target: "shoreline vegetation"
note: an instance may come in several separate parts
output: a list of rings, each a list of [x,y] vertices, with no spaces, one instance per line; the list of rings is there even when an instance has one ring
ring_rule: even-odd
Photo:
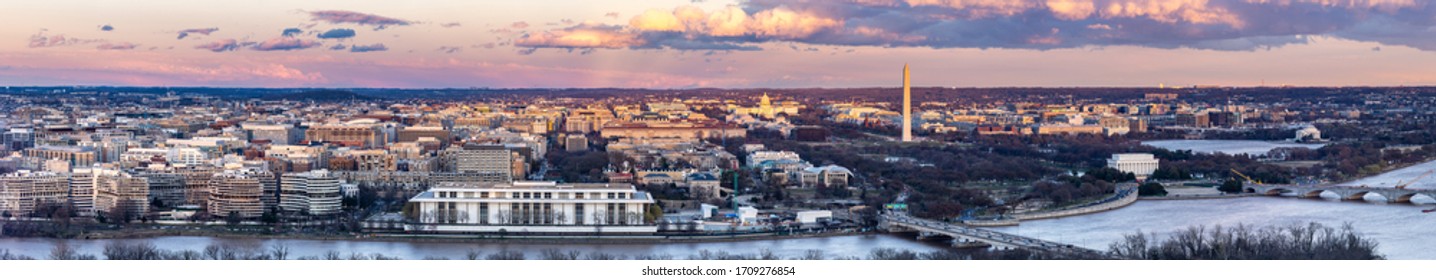
[[[1139,232],[1125,236],[1123,240],[1112,243],[1108,249],[1111,254],[1122,259],[1145,260],[1377,260],[1385,258],[1376,251],[1379,243],[1358,232],[1348,223],[1336,229],[1316,222],[1303,225],[1253,227],[1248,225],[1196,227],[1169,233],[1164,237]],[[624,255],[596,251],[586,252],[571,250],[546,249],[535,253],[504,249],[496,251],[471,250],[453,259],[466,260],[693,260],[1006,260],[1047,260],[1064,258],[1056,255],[1027,250],[940,249],[927,252],[887,248],[875,248],[865,256],[833,256],[821,250],[808,250],[798,255],[782,256],[767,249],[751,254],[739,254],[701,250],[687,256],[676,256],[669,254],[646,254]],[[275,244],[264,248],[239,246],[227,244],[212,244],[201,250],[168,250],[159,248],[149,241],[112,240],[98,253],[80,252],[63,242],[55,244],[46,259],[55,260],[346,260],[398,260],[402,258],[379,253],[345,252],[331,250],[318,255],[296,256],[287,245]],[[0,260],[37,260],[35,256],[15,254],[6,249],[0,249]],[[424,256],[422,260],[449,260],[449,256]]]

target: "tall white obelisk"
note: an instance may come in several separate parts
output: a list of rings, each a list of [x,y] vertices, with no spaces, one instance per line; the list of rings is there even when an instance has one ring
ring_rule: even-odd
[[[912,130],[911,107],[910,76],[908,65],[905,63],[903,71],[903,85],[902,132],[902,142],[912,142]]]

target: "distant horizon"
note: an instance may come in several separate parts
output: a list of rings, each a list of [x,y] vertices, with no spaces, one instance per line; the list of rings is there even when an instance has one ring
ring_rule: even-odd
[[[645,90],[649,91],[658,90],[829,90],[856,89],[892,89],[901,90],[902,86],[809,87],[710,87],[688,88],[648,88],[626,87],[514,87],[510,88],[488,87],[296,87],[228,86],[136,86],[114,85],[46,85],[44,86],[2,86],[6,88],[126,88],[149,89],[250,89],[273,90]],[[1430,85],[1392,85],[1388,86],[1372,85],[1340,86],[1296,85],[1239,86],[1217,85],[1194,85],[1157,87],[1135,86],[965,86],[912,86],[912,88],[977,89],[1145,89],[1168,90],[1209,89],[1271,89],[1294,88],[1436,88],[1436,84]]]

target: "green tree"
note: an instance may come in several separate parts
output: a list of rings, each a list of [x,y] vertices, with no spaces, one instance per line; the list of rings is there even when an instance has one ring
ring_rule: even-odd
[[[1243,182],[1239,180],[1229,179],[1223,183],[1217,190],[1227,193],[1241,193],[1243,190]]]
[[[645,214],[644,219],[645,223],[651,224],[658,220],[663,215],[662,212],[663,211],[659,205],[655,203],[656,204],[651,204]]]
[[[228,225],[233,226],[238,225],[241,221],[241,219],[238,211],[231,211],[226,218],[226,222]]]
[[[268,224],[274,224],[278,222],[278,215],[273,211],[267,211],[262,214],[261,219],[262,222]]]
[[[1165,189],[1161,184],[1153,182],[1149,182],[1139,186],[1138,190],[1140,196],[1163,196],[1167,195],[1167,191]]]

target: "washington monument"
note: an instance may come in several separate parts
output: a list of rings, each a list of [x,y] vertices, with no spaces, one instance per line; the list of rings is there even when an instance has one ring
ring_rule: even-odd
[[[910,83],[910,75],[908,65],[905,63],[903,71],[903,94],[902,117],[902,142],[912,142],[911,100]]]

